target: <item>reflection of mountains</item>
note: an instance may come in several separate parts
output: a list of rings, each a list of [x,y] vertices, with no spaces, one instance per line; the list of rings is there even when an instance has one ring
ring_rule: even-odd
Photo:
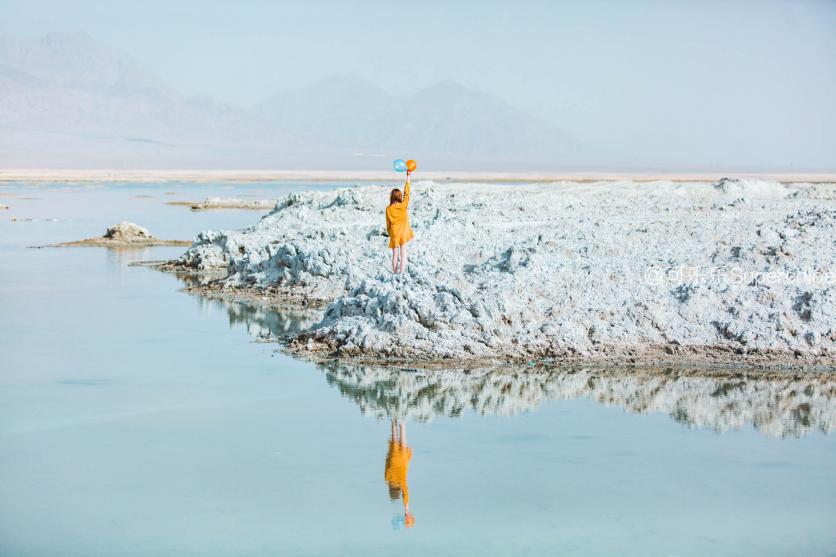
[[[482,415],[512,415],[536,409],[544,400],[590,398],[603,405],[621,407],[632,413],[664,413],[689,427],[723,432],[751,425],[761,433],[774,437],[800,437],[817,430],[828,434],[836,425],[836,375],[829,373],[744,372],[735,370],[637,369],[606,370],[591,368],[536,368],[516,369],[505,367],[475,369],[413,370],[332,363],[320,364],[329,384],[338,388],[343,396],[356,402],[363,413],[381,418],[399,418],[414,421],[427,421],[437,417],[457,417],[469,411]],[[244,325],[250,334],[262,340],[281,338],[311,326],[322,316],[317,312],[281,312],[242,303],[207,300],[201,303],[216,304],[228,309],[230,324]]]

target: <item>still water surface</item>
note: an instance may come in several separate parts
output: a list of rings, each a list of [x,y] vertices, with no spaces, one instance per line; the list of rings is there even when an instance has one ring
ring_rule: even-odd
[[[244,211],[193,212],[164,202],[213,195],[264,198],[312,184],[0,185],[0,202],[12,207],[0,213],[0,556],[299,555],[829,555],[836,553],[836,438],[832,433],[836,411],[836,378],[829,376],[722,377],[709,373],[609,370],[479,370],[441,374],[395,369],[313,364],[288,358],[264,340],[305,325],[310,317],[203,299],[183,293],[176,277],[129,264],[133,261],[176,257],[182,247],[116,251],[102,248],[30,249],[26,246],[93,237],[121,219],[137,222],[163,238],[189,238],[204,228],[241,228],[255,221],[259,213]]]

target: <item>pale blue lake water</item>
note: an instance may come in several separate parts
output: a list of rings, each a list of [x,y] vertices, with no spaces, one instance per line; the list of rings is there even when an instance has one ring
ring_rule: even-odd
[[[126,219],[139,223],[161,238],[189,238],[204,228],[241,228],[257,220],[259,212],[222,210],[196,213],[163,203],[173,199],[201,200],[209,195],[271,197],[280,191],[313,187],[310,183],[246,185],[0,185],[0,203],[12,206],[0,214],[0,556],[499,555],[836,555],[836,439],[821,412],[795,416],[783,437],[746,421],[722,433],[683,411],[634,413],[623,404],[602,405],[595,396],[554,396],[555,389],[568,392],[566,377],[547,378],[520,392],[504,391],[502,402],[480,399],[482,383],[457,379],[447,390],[412,381],[408,371],[326,369],[279,354],[275,344],[254,342],[258,333],[282,331],[284,316],[187,295],[177,278],[129,263],[178,256],[183,247],[114,251],[101,248],[30,249],[26,246],[98,236],[107,226]],[[392,415],[406,416],[407,443],[413,454],[408,471],[409,508],[415,525],[405,529],[402,501],[392,501],[384,476]],[[740,410],[729,404],[721,417],[732,424]],[[833,410],[834,399],[819,399],[819,409]],[[524,411],[504,416],[510,406]],[[11,216],[38,220],[10,222]]]

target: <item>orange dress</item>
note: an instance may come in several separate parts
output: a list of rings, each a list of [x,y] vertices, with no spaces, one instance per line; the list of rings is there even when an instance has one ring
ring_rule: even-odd
[[[409,499],[407,477],[409,463],[412,457],[412,449],[404,444],[390,440],[385,469],[385,481],[392,487],[400,488],[402,495],[404,507],[408,505]]]
[[[389,205],[386,210],[386,223],[389,236],[389,248],[396,248],[408,242],[414,238],[414,234],[409,224],[408,207],[410,196],[410,182],[406,181],[403,201]]]

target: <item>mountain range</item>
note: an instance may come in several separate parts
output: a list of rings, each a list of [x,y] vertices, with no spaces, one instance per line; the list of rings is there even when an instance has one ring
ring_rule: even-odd
[[[438,83],[407,96],[395,96],[353,75],[333,76],[307,86],[279,92],[250,107],[235,106],[207,97],[185,97],[127,54],[97,41],[85,33],[52,33],[34,39],[0,35],[0,165],[16,168],[379,168],[389,157],[406,156],[431,161],[436,168],[506,168],[517,165],[566,165],[581,155],[581,148],[570,135],[521,111],[496,96],[449,81]]]

